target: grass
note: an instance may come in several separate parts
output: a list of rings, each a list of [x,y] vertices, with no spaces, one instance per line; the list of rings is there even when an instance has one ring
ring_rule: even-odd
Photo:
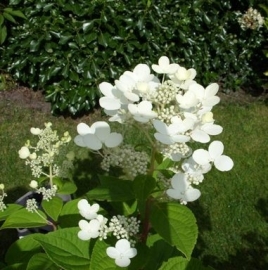
[[[205,180],[200,186],[202,197],[196,202],[188,205],[196,215],[200,233],[194,255],[200,258],[206,263],[218,269],[268,269],[268,168],[267,164],[268,158],[268,107],[263,103],[254,103],[247,105],[227,104],[215,106],[214,115],[219,124],[223,126],[224,132],[212,139],[222,140],[225,146],[225,154],[231,157],[234,161],[235,167],[229,172],[221,173],[214,169],[205,176]],[[61,133],[67,130],[74,136],[76,132],[76,126],[79,120],[61,117],[57,118],[34,110],[19,108],[11,104],[9,105],[0,102],[0,136],[1,152],[0,159],[1,177],[0,182],[5,184],[8,195],[6,202],[12,202],[27,189],[28,184],[31,179],[30,171],[25,168],[23,161],[18,158],[18,151],[30,136],[29,130],[32,126],[37,127],[42,127],[43,123],[49,121],[53,122],[53,127]],[[83,191],[85,185],[90,186],[87,174],[80,174],[77,179]],[[91,169],[95,167],[93,159],[91,163],[85,159],[76,170],[77,174],[91,165]],[[99,120],[100,114],[87,116],[83,121],[90,123]],[[75,148],[81,159],[87,158],[87,152]],[[0,252],[3,241],[3,235],[0,234]]]

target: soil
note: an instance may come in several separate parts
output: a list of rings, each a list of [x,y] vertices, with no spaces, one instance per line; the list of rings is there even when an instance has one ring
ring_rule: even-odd
[[[0,101],[4,102],[8,105],[16,106],[24,108],[29,108],[34,109],[43,113],[51,113],[51,107],[50,103],[45,101],[45,98],[42,91],[34,91],[29,88],[21,86],[17,86],[11,90],[5,91],[0,91]],[[257,93],[253,91],[247,91],[240,89],[239,91],[227,93],[219,92],[218,95],[221,99],[221,103],[226,102],[234,102],[238,104],[247,104],[258,101],[268,103],[268,92],[266,88],[266,90],[258,91]]]

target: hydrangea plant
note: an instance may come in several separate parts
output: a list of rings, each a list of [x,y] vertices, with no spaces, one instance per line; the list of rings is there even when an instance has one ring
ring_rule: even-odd
[[[43,174],[49,181],[49,185],[41,191],[36,180],[30,182],[30,186],[43,194],[42,208],[36,209],[40,215],[30,212],[26,215],[35,215],[39,220],[23,222],[20,218],[27,210],[14,205],[5,205],[3,201],[5,196],[4,187],[0,186],[2,191],[0,219],[5,221],[1,228],[9,228],[44,225],[44,219],[54,229],[46,234],[32,234],[17,241],[23,251],[27,250],[29,256],[21,256],[19,263],[26,265],[28,270],[48,266],[52,269],[110,269],[175,269],[210,269],[191,256],[197,240],[198,232],[195,217],[186,205],[198,199],[201,195],[198,185],[204,181],[204,175],[214,167],[222,172],[231,170],[234,164],[231,158],[224,154],[223,142],[211,139],[222,132],[223,128],[215,122],[212,111],[213,107],[221,101],[217,94],[219,87],[215,82],[205,87],[195,81],[196,73],[195,69],[188,69],[170,61],[169,57],[161,56],[157,64],[152,65],[152,69],[158,76],[154,75],[147,64],[139,64],[131,71],[124,72],[114,83],[102,82],[99,86],[102,96],[99,102],[109,120],[96,122],[90,125],[81,122],[77,126],[77,135],[73,142],[79,147],[87,148],[92,154],[101,156],[102,160],[100,165],[104,173],[99,176],[99,185],[89,190],[83,197],[75,199],[63,204],[57,195],[65,185],[60,181],[53,181],[58,177],[53,178],[60,170],[53,167],[55,154],[62,145],[70,141],[69,133],[65,134],[60,141],[52,139],[56,135],[48,136],[48,140],[43,140],[41,131],[37,128],[31,130],[32,134],[40,136],[39,142],[35,148],[28,142],[19,152],[20,157],[26,160],[26,164],[31,166],[37,178]],[[143,134],[145,143],[143,148],[126,142],[126,135],[131,128]],[[12,264],[10,259],[16,249],[12,245],[6,255],[6,262]],[[29,201],[28,210],[36,207],[33,201]],[[43,154],[37,155],[41,141],[42,148]],[[55,193],[46,194],[55,185]],[[48,168],[49,174],[41,172],[44,167]],[[113,171],[118,172],[118,176],[110,176]],[[113,131],[120,126],[120,132]],[[34,247],[29,251],[29,243]]]

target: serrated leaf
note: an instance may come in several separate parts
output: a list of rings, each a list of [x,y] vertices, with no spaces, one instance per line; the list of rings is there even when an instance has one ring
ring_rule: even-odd
[[[109,257],[108,256],[106,253],[106,249],[110,246],[103,241],[96,241],[96,242],[93,249],[90,265],[90,270],[112,270],[123,269],[121,268],[120,268],[115,265],[115,261]]]
[[[167,203],[156,203],[152,204],[151,213],[150,217],[151,223],[156,232],[166,241],[171,245],[175,247],[180,251],[189,259],[196,243],[197,238],[198,234],[198,229],[196,224],[196,220],[192,212],[186,207],[174,202],[169,202]]]
[[[127,180],[122,180],[114,177],[106,176],[100,176],[101,184],[102,185],[90,191],[86,194],[89,200],[98,200],[117,201],[128,201],[134,199],[135,197],[133,190],[133,181]]]
[[[139,175],[134,179],[133,184],[133,188],[135,195],[135,196],[138,201],[138,206],[141,216],[144,217],[146,208],[146,201],[149,196],[150,196],[156,185],[156,183],[155,179],[151,176],[147,175]]]
[[[182,257],[173,257],[175,258],[170,258],[168,261],[163,263],[163,264],[159,270],[200,270],[213,270],[213,268],[203,266],[202,262],[197,259],[193,258],[190,259],[192,260],[188,260]]]
[[[79,239],[77,235],[79,228],[66,228],[43,235],[38,235],[33,238],[38,241],[45,251],[48,257],[56,264],[64,269],[79,270],[88,270],[90,261],[89,252],[91,241],[83,241]]]
[[[42,211],[38,210],[39,214],[35,213],[31,213],[24,208],[17,211],[8,216],[4,223],[1,227],[1,229],[8,228],[30,228],[41,227],[47,225],[47,218],[45,214]]]
[[[18,209],[24,208],[21,205],[17,204],[8,204],[6,209],[4,211],[0,211],[0,221],[4,220],[10,215],[14,212],[20,210]]]
[[[47,201],[48,200],[43,200],[41,204],[42,207],[46,214],[50,217],[55,221],[57,221],[59,215],[61,211],[63,204],[63,200],[60,198],[56,196],[54,196],[51,200]]]
[[[73,200],[66,203],[63,207],[58,220],[59,226],[62,228],[73,227],[77,227],[78,225],[79,220],[81,220],[81,216],[79,213],[78,206],[77,208],[78,201],[81,199],[75,199],[77,200]]]
[[[46,254],[42,253],[37,253],[30,259],[28,263],[27,268],[26,270],[41,270],[39,269],[46,270],[59,270],[59,267],[50,260]]]
[[[40,245],[37,241],[33,239],[34,234],[30,234],[12,243],[12,244],[7,251],[5,256],[5,260],[7,264],[19,263],[26,262],[35,254],[35,253],[43,251]]]

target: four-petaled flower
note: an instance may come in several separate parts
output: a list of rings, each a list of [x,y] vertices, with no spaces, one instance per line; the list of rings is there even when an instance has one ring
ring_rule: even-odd
[[[81,199],[78,203],[78,205],[79,213],[85,218],[89,220],[91,220],[97,218],[98,214],[97,213],[99,210],[99,204],[94,204],[90,205],[86,199]]]
[[[128,107],[129,112],[132,114],[134,119],[139,122],[146,123],[151,119],[155,118],[157,117],[157,113],[153,111],[152,110],[152,103],[149,101],[143,101],[138,104],[129,104]]]
[[[171,184],[172,188],[167,190],[166,192],[168,196],[174,199],[179,200],[182,204],[186,204],[187,202],[191,202],[196,200],[200,197],[201,193],[198,189],[193,188],[187,180],[187,175],[183,173],[179,172],[173,176],[171,180]]]
[[[89,240],[92,238],[96,238],[98,237],[100,232],[99,231],[101,225],[99,220],[97,219],[93,219],[89,221],[89,222],[85,220],[80,220],[78,225],[79,225],[80,230],[78,233],[78,237],[82,240],[87,241],[85,240]]]
[[[176,72],[179,67],[179,65],[177,64],[170,64],[170,61],[168,57],[166,56],[162,56],[158,61],[158,65],[154,64],[153,63],[152,68],[156,73],[161,74],[171,74]]]
[[[226,155],[222,155],[224,148],[224,146],[222,142],[218,141],[213,141],[209,146],[208,151],[203,149],[199,149],[194,151],[192,156],[195,162],[200,165],[205,166],[206,166],[210,163],[213,162],[216,168],[220,171],[228,171],[232,169],[234,164],[232,159]]]
[[[74,141],[78,146],[85,147],[89,148],[93,150],[99,150],[102,148],[103,144],[108,148],[112,148],[117,146],[122,142],[123,138],[121,134],[114,132],[111,133],[111,130],[109,124],[103,121],[97,121],[90,127],[86,124],[82,123],[78,124],[77,129],[79,135],[77,135],[74,139]]]
[[[107,254],[110,258],[115,259],[115,264],[120,267],[127,267],[130,263],[131,262],[130,259],[131,258],[135,257],[137,255],[137,251],[135,248],[131,248],[130,243],[127,239],[121,239],[117,241],[115,247],[109,247],[105,250]]]

